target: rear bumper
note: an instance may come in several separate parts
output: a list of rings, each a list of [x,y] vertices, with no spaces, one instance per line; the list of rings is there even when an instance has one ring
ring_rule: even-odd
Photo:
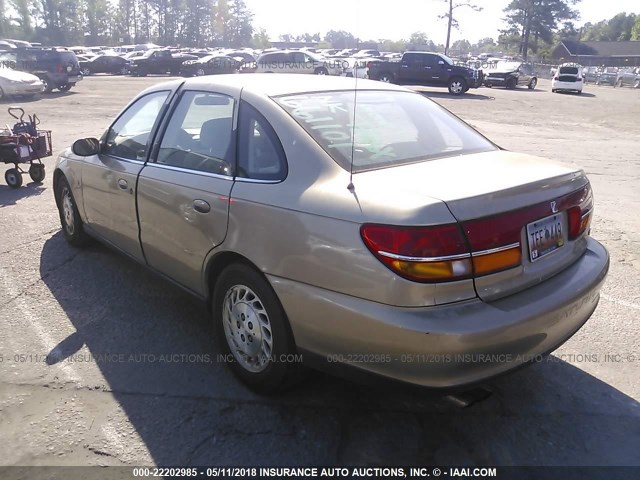
[[[583,91],[583,82],[572,82],[552,81],[552,90],[567,91]]]
[[[276,277],[269,278],[288,316],[298,348],[330,363],[347,364],[364,372],[427,387],[452,388],[479,382],[526,364],[554,350],[574,334],[591,316],[599,301],[599,292],[609,268],[609,257],[605,248],[593,239],[588,239],[588,247],[584,255],[570,267],[548,280],[523,292],[489,303],[477,299],[438,307],[403,308],[380,304]]]

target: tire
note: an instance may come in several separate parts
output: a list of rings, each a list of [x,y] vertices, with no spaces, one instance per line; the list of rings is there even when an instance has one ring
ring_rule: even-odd
[[[205,74],[205,70],[201,68],[196,71],[196,76],[204,76]]]
[[[322,67],[318,68],[316,68],[314,72],[315,75],[327,75],[329,74],[326,68]]]
[[[622,79],[618,79],[614,84],[614,87],[623,87],[623,83]]]
[[[393,74],[389,73],[385,73],[381,74],[378,80],[385,83],[395,83],[395,77]]]
[[[43,82],[45,87],[44,89],[44,93],[51,93],[53,90],[54,86],[48,78],[45,78],[41,79]]]
[[[550,90],[553,92],[551,93],[557,93],[557,90],[555,89]]]
[[[142,77],[146,77],[148,74],[148,70],[145,68],[140,68],[138,71],[137,76]]]
[[[528,89],[531,90],[535,90],[535,89],[537,85],[537,78],[533,77],[535,78],[532,78],[528,85]]]
[[[5,180],[8,186],[12,188],[16,189],[21,187],[23,183],[22,175],[20,171],[15,168],[11,168],[5,172]]]
[[[223,352],[233,360],[227,363],[239,380],[258,393],[267,394],[283,390],[291,386],[299,380],[304,369],[298,361],[272,361],[283,356],[296,354],[296,347],[286,315],[274,291],[264,276],[246,264],[232,264],[220,274],[214,289],[212,307],[217,339]]]
[[[634,83],[633,88],[637,89],[640,88],[640,79],[637,79]]]
[[[120,75],[127,75],[129,72],[128,68],[126,67],[122,67],[119,72]]]
[[[84,231],[82,221],[79,214],[76,203],[67,179],[62,175],[56,184],[55,189],[62,231],[67,242],[74,247],[81,247],[87,244],[90,238]]]
[[[459,77],[454,77],[449,81],[448,86],[448,90],[450,94],[458,96],[463,94],[467,88],[466,82],[463,78]]]
[[[60,85],[58,88],[59,91],[64,92],[69,91],[73,86],[73,84],[67,83],[68,84]]]
[[[45,166],[41,164],[32,164],[29,169],[29,174],[34,183],[42,183],[46,176]]]
[[[505,85],[506,89],[512,90],[516,89],[517,85],[517,80],[514,78],[510,78],[506,81],[506,83]]]
[[[0,86],[0,101],[2,101],[4,99],[5,95],[3,90]]]
[[[82,76],[87,76],[91,75],[91,72],[89,68],[87,67],[86,67],[80,72],[84,75]]]

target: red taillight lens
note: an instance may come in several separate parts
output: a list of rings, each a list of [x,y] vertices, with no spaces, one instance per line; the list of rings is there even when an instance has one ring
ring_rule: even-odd
[[[372,253],[384,264],[395,273],[410,280],[421,282],[434,282],[458,280],[472,277],[471,256],[469,252],[462,232],[457,224],[453,224],[427,227],[407,227],[367,224],[361,227],[360,233],[365,244]]]
[[[368,62],[367,64],[367,68],[371,68],[372,64],[372,62]]]
[[[59,73],[64,73],[65,71],[64,65],[62,64],[57,64],[56,68],[56,72]]]
[[[569,239],[573,240],[579,237],[587,231],[590,225],[592,216],[592,210],[584,211],[579,207],[574,207],[568,210],[569,224]]]

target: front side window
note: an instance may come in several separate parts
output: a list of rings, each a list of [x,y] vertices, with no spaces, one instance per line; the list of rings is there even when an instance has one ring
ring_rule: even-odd
[[[169,94],[167,90],[146,95],[138,100],[126,110],[110,128],[107,132],[102,153],[109,155],[132,160],[145,161],[150,141],[150,134],[158,118],[160,112]]]
[[[407,92],[367,91],[337,91],[276,97],[275,99],[338,164],[348,171],[352,165],[355,172],[387,167],[445,157],[496,150],[498,148],[466,124],[432,101],[419,94]]]
[[[182,168],[190,170],[232,176],[233,172],[233,133],[234,99],[225,95],[213,93],[193,91],[185,91],[172,115],[163,137],[157,159],[158,164]]]

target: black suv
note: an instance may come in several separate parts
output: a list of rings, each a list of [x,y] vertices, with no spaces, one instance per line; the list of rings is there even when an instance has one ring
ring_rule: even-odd
[[[71,51],[59,49],[33,48],[24,48],[1,53],[0,56],[0,63],[4,64],[17,70],[27,72],[37,76],[45,83],[45,92],[50,92],[56,88],[62,91],[67,91],[83,78],[80,69],[76,55]]]

